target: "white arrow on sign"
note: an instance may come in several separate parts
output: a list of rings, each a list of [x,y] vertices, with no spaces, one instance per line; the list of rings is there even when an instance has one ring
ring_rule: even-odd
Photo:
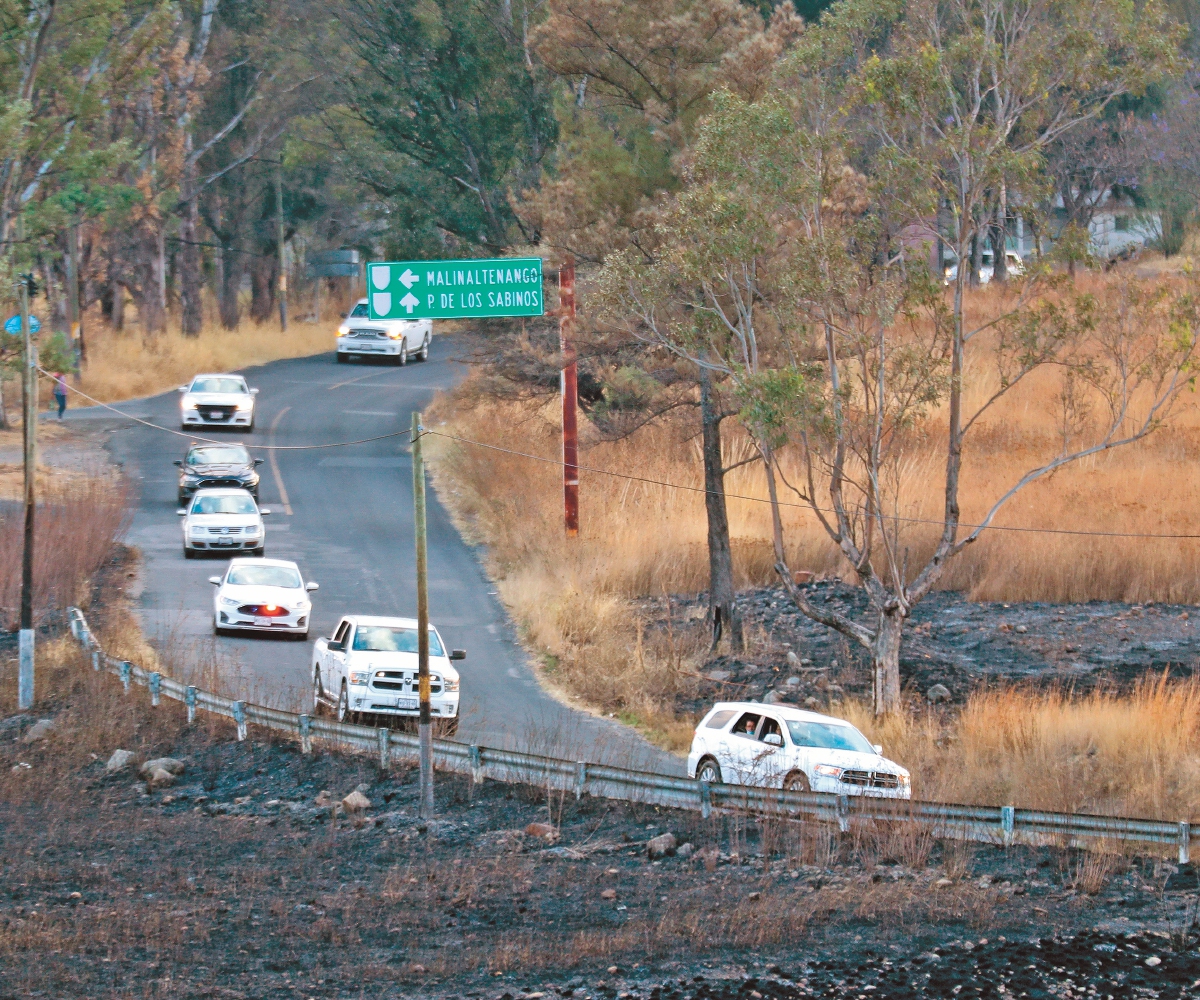
[[[411,289],[412,285],[420,280],[420,276],[412,274],[411,269],[407,269],[396,279],[400,282],[408,289]]]
[[[399,302],[400,305],[406,307],[408,314],[412,313],[414,307],[419,304],[419,299],[410,292],[409,292]]]

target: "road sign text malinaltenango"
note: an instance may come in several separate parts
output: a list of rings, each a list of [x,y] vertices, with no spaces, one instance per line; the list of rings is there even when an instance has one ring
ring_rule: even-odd
[[[542,280],[542,258],[504,258],[376,263],[367,264],[370,319],[430,319],[539,316],[545,313]]]

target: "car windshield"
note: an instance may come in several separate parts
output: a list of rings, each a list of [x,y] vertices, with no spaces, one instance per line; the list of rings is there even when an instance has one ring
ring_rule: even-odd
[[[287,566],[259,565],[240,565],[230,569],[226,582],[231,585],[246,586],[258,586],[297,589],[303,586],[299,572],[295,568]]]
[[[191,508],[191,514],[256,514],[256,506],[250,496],[244,495],[227,494],[223,495],[197,496]]]
[[[359,625],[353,641],[352,649],[358,651],[400,652],[418,653],[418,633],[416,629],[396,627]],[[436,633],[431,629],[429,633],[430,656],[444,656],[444,651]]]
[[[250,465],[250,458],[246,449],[242,447],[220,446],[190,449],[185,463],[190,466],[195,465],[223,464],[236,465]]]
[[[789,720],[787,726],[793,743],[798,746],[813,747],[869,753],[875,753],[872,745],[853,726]]]
[[[369,316],[368,306],[367,303],[357,303],[350,313],[348,318],[363,318]]]
[[[232,377],[210,377],[208,378],[196,378],[193,382],[190,389],[191,393],[207,393],[244,394],[248,391],[245,384],[241,379]]]

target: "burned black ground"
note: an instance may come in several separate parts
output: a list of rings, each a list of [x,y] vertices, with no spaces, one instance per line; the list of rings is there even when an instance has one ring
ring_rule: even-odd
[[[72,696],[98,699],[91,710],[60,701],[47,739],[26,742],[27,719],[6,724],[0,742],[0,997],[516,997],[538,993],[580,997],[904,997],[1039,996],[1184,997],[1200,991],[1193,884],[1163,859],[1090,855],[1067,849],[969,847],[894,828],[835,834],[825,827],[678,812],[446,776],[439,779],[437,817],[418,819],[414,773],[403,767],[384,775],[368,758],[325,752],[306,757],[291,743],[266,741],[260,732],[241,744],[221,719],[186,728],[175,705],[151,710],[140,691],[122,697],[119,684],[87,670]],[[152,792],[130,771],[108,776],[96,740],[117,739],[86,726],[93,710],[127,718],[120,740],[143,757],[171,754],[187,766],[175,786]],[[694,850],[652,861],[645,842],[668,830]],[[371,802],[352,814],[336,804],[356,788]],[[535,821],[555,828],[549,839],[525,831]]]

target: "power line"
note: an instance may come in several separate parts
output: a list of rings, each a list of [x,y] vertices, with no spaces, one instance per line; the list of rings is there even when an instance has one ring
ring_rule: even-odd
[[[109,410],[127,419],[147,427],[193,441],[217,445],[225,445],[230,442],[216,440],[158,425],[120,410],[115,407],[95,399],[82,391],[68,384],[66,388],[97,406]],[[247,444],[246,447],[258,450],[280,451],[287,450],[317,450],[344,447],[374,442],[398,437],[411,438],[411,433],[408,429],[356,440],[321,444],[299,445],[281,445]],[[38,371],[48,378],[53,378],[53,374],[38,365]]]
[[[1200,539],[1200,533],[1145,533],[992,525],[986,526],[959,522],[958,528],[1088,537],[1185,540]],[[250,449],[275,451],[294,451],[319,450],[346,447],[401,437],[411,440],[411,431],[405,430],[349,441],[304,445],[278,445],[246,444]],[[217,445],[228,443],[165,427],[127,413],[101,401],[68,384],[68,389],[93,404],[143,426],[194,441]],[[518,451],[425,428],[423,434],[437,436],[465,445],[493,451],[560,467],[566,464],[560,460]],[[576,464],[579,471],[687,492],[717,495],[716,491]],[[881,515],[887,521],[942,526],[944,521],[895,515]],[[803,503],[779,501],[781,507],[835,514],[836,510]],[[724,498],[768,504],[772,501],[766,498],[723,492]],[[53,375],[39,365],[38,372],[49,378]]]
[[[1200,539],[1200,533],[1187,534],[1108,532],[1104,531],[988,525],[985,530],[1097,537],[1157,539],[1170,540]],[[689,492],[718,495],[718,491],[711,491],[701,487],[688,486],[597,468],[575,465],[577,471],[586,472]],[[436,435],[462,444],[478,447],[561,467],[566,464],[559,460],[517,451],[433,430],[424,430],[426,434]],[[905,517],[897,515],[881,515],[886,520],[928,525],[943,526],[944,522],[939,520]],[[834,509],[817,507],[809,504],[780,501],[778,506],[836,514]],[[726,498],[769,504],[770,499],[724,492]],[[981,525],[959,522],[958,527],[968,529],[985,527]]]

